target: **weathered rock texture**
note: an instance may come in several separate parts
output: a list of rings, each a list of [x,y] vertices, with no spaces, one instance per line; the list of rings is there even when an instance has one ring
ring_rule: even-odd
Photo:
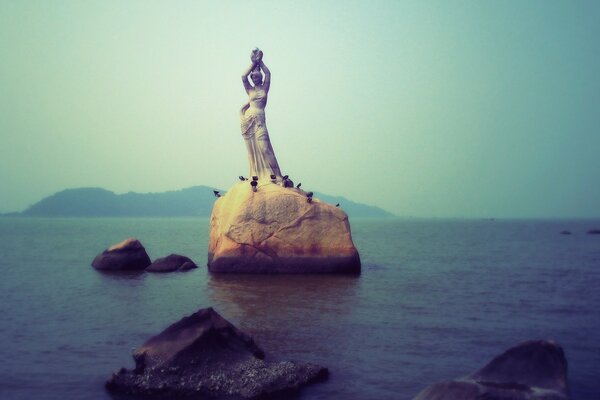
[[[235,185],[223,196],[216,201],[212,212],[210,228],[210,241],[208,253],[208,267],[211,272],[254,273],[360,273],[360,256],[353,243],[347,214],[341,209],[315,198],[311,202],[307,201],[306,192],[293,188],[285,188],[277,184],[259,180],[258,190],[253,192],[249,182],[241,182]]]
[[[136,363],[135,370],[122,369],[113,375],[106,384],[107,389],[112,392],[135,395],[156,395],[162,398],[201,397],[218,397],[256,399],[297,391],[304,385],[326,379],[328,374],[327,369],[313,364],[303,364],[292,362],[267,362],[263,360],[264,353],[249,336],[239,330],[223,318],[211,308],[202,309],[170,326],[135,351],[133,356]]]
[[[414,400],[477,400],[481,399],[490,400],[568,400],[567,363],[563,350],[558,344],[550,341],[537,340],[525,342],[513,347],[495,358],[483,368],[464,378],[438,383],[428,387],[419,394]]]
[[[180,255],[174,254],[170,254],[169,256],[155,260],[151,265],[146,268],[146,271],[151,272],[166,272],[181,271],[185,271],[198,267],[190,258]]]
[[[91,265],[98,270],[108,270],[112,271],[125,270],[143,270],[152,263],[142,244],[136,238],[129,238],[121,242],[114,245],[105,250],[94,259]]]

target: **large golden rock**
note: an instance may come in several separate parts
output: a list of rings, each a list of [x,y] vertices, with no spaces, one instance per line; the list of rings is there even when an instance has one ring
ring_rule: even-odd
[[[223,196],[217,199],[212,211],[210,227],[210,241],[208,253],[208,267],[210,272],[253,273],[360,273],[360,258],[357,250],[353,243],[347,214],[343,210],[315,198],[309,202],[306,192],[293,188],[285,188],[277,184],[260,180],[255,193],[248,182],[241,182],[235,185]]]

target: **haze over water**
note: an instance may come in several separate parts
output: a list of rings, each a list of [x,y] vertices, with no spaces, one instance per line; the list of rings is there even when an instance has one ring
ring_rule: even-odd
[[[491,358],[520,341],[537,338],[553,339],[563,344],[569,364],[569,376],[573,400],[591,400],[600,396],[598,337],[600,326],[600,237],[584,233],[600,224],[600,220],[352,220],[353,235],[364,265],[361,276],[210,276],[204,266],[208,241],[207,219],[69,219],[1,218],[0,225],[2,276],[0,283],[0,342],[0,399],[109,399],[102,385],[112,372],[123,366],[132,367],[131,350],[172,323],[202,307],[211,306],[237,326],[252,335],[272,358],[317,362],[330,368],[331,379],[302,391],[299,399],[410,399],[428,384],[468,374],[488,362]],[[91,259],[104,248],[133,234],[140,239],[153,259],[174,252],[188,255],[201,266],[193,272],[167,274],[101,274],[90,266]],[[559,235],[564,228],[572,231],[574,235]]]
[[[382,1],[228,2],[0,1],[0,213],[18,211],[65,188],[102,187],[115,192],[159,192],[206,184],[224,191],[248,171],[246,152],[240,133],[238,110],[247,98],[239,78],[255,45],[260,47],[273,76],[266,113],[271,141],[283,172],[307,189],[378,206],[400,216],[441,219],[351,220],[353,235],[364,265],[361,276],[219,276],[206,273],[207,219],[0,218],[0,399],[110,399],[102,387],[112,371],[133,365],[130,351],[180,318],[209,305],[256,339],[270,357],[315,362],[331,368],[331,379],[302,391],[298,399],[410,399],[430,383],[467,375],[512,345],[527,339],[554,339],[565,347],[573,400],[600,399],[598,333],[600,329],[600,238],[584,232],[600,226],[600,78],[600,2],[518,1]],[[176,252],[192,257],[201,268],[182,274],[101,274],[89,265],[95,254],[129,236],[139,237],[153,259]]]
[[[600,217],[600,180],[600,78],[600,1],[343,1],[272,2],[268,1],[191,1],[166,2],[66,1],[0,1],[0,212],[20,211],[42,198],[66,188],[101,187],[117,192],[158,192],[202,185],[225,189],[248,171],[246,152],[240,133],[238,110],[247,99],[239,76],[249,63],[250,49],[260,46],[273,76],[266,113],[271,140],[282,170],[307,189],[378,206],[400,216],[445,217]]]

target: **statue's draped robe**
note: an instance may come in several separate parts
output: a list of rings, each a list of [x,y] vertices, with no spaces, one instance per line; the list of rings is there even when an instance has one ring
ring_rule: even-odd
[[[241,131],[247,147],[250,172],[250,176],[257,176],[261,179],[271,179],[270,176],[275,175],[279,180],[282,175],[271,144],[269,138],[266,123],[265,113],[264,109],[266,105],[267,95],[264,90],[255,88],[249,91],[249,102],[242,107],[240,116],[241,120]]]

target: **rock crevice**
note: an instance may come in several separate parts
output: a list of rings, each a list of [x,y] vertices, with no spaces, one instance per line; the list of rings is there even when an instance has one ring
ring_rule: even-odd
[[[360,258],[357,250],[353,243],[347,214],[341,209],[317,199],[308,202],[306,193],[298,189],[284,187],[271,183],[261,183],[255,193],[247,183],[242,182],[235,185],[224,195],[216,200],[211,217],[210,240],[208,255],[208,267],[211,272],[248,273],[360,273]]]

